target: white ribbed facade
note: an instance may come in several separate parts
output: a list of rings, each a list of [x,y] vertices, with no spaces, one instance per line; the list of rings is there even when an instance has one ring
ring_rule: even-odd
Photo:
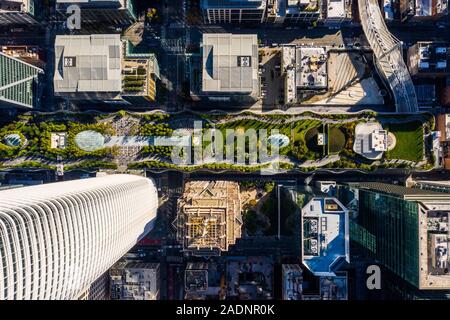
[[[158,205],[157,191],[152,180],[132,175],[109,175],[109,176],[48,184],[0,191],[0,300],[11,299],[75,299],[94,281],[103,274],[144,236],[153,226]]]

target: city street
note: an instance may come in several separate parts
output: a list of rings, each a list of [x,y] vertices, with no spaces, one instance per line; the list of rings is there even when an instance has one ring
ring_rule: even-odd
[[[185,60],[184,53],[186,32],[184,16],[181,9],[184,5],[183,0],[176,0],[174,1],[164,0],[163,7],[163,20],[161,28],[161,47],[160,64],[162,80],[167,89],[167,100],[166,111],[176,111],[180,109],[182,105],[181,98],[183,83],[185,79]]]

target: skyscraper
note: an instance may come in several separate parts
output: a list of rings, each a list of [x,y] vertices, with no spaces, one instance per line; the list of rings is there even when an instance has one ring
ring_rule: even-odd
[[[158,204],[157,192],[153,181],[142,177],[130,175],[110,175],[108,176],[12,189],[0,192],[0,300],[11,299],[76,299],[97,279],[103,274],[144,236],[153,227]]]
[[[349,184],[339,191],[341,200],[345,203],[350,200],[349,191],[353,191],[356,197],[348,204],[349,208],[355,207],[355,213],[350,224],[350,238],[366,257],[371,258],[411,285],[421,290],[450,290],[450,282],[449,266],[450,260],[448,252],[450,243],[449,230],[450,195],[445,193],[380,183],[363,183]]]
[[[42,76],[44,72],[42,69],[16,58],[0,52],[0,69],[2,73],[0,77],[0,107],[38,108],[40,107],[40,94],[42,87]]]

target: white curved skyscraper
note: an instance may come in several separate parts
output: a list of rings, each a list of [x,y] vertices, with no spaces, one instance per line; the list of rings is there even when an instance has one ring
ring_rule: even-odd
[[[0,300],[11,299],[75,299],[95,280],[105,272],[143,237],[153,227],[158,205],[157,192],[153,180],[133,175],[108,175],[108,176],[12,189],[0,191]]]

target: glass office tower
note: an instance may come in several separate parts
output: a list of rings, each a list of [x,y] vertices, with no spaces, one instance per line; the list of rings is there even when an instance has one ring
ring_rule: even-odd
[[[450,194],[395,185],[371,182],[366,183],[350,183],[339,187],[338,197],[348,208],[352,210],[350,224],[350,238],[352,243],[362,255],[385,268],[411,285],[422,290],[450,290],[450,283],[449,266],[450,262],[448,251],[450,245],[449,228]]]

